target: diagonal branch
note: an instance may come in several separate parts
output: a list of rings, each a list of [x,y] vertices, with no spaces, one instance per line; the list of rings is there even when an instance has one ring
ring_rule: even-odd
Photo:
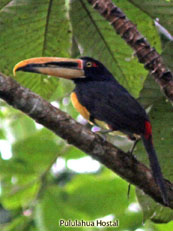
[[[160,87],[168,98],[173,102],[173,74],[165,65],[161,57],[154,48],[152,48],[143,35],[138,32],[136,25],[132,23],[118,7],[113,4],[111,0],[87,0],[106,20],[110,22],[110,23],[118,34],[124,39],[129,46],[134,49],[135,53],[138,58],[139,62],[143,63],[145,68],[150,71],[150,74],[154,76],[155,80],[160,86]]]
[[[162,198],[159,190],[153,178],[150,170],[146,166],[135,159],[135,157],[128,153],[125,153],[114,146],[110,143],[104,140],[98,135],[93,133],[82,125],[77,122],[73,119],[67,114],[56,108],[36,94],[27,89],[23,87],[10,77],[7,77],[0,73],[0,98],[4,99],[7,103],[25,113],[39,123],[43,125],[59,136],[64,139],[69,143],[75,146],[99,161],[107,167],[131,183],[135,185],[141,189],[147,194],[151,196],[155,200],[163,204]],[[165,181],[166,187],[168,192],[168,196],[170,203],[170,207],[173,208],[173,196],[172,191],[173,185],[166,180]]]

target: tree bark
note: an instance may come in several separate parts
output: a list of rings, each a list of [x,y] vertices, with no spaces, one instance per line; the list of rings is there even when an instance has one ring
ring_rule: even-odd
[[[152,48],[142,34],[137,31],[136,25],[132,23],[118,7],[113,4],[111,0],[87,0],[106,20],[110,22],[110,23],[118,34],[122,37],[131,48],[134,49],[135,53],[138,58],[139,62],[143,63],[145,68],[150,71],[150,74],[154,77],[155,81],[159,84],[161,89],[170,101],[173,101],[173,74],[165,65],[161,57],[154,48]]]
[[[135,157],[128,153],[125,153],[114,146],[110,143],[102,139],[99,135],[95,134],[82,125],[77,122],[67,114],[56,108],[36,94],[32,92],[28,89],[23,87],[11,78],[4,75],[0,72],[0,97],[4,100],[10,105],[20,110],[32,118],[37,122],[41,124],[46,127],[59,136],[64,139],[69,143],[75,146],[84,152],[88,154],[125,179],[129,182],[135,185],[141,189],[147,194],[151,196],[154,200],[163,204],[162,198],[159,190],[154,180],[150,169],[149,169],[143,164],[136,160]],[[166,187],[168,192],[168,196],[170,203],[169,207],[173,208],[173,197],[172,190],[173,186],[169,181],[165,180]]]

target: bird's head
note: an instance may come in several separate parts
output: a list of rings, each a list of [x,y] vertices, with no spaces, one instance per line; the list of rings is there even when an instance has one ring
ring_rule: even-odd
[[[16,64],[13,70],[14,76],[17,71],[31,72],[43,74],[62,78],[71,79],[75,81],[75,82],[84,80],[91,81],[95,80],[96,81],[108,81],[112,79],[114,79],[112,75],[102,63],[92,58],[88,57],[82,57],[78,59],[65,58],[51,57],[42,57],[38,58],[33,58],[24,60]]]

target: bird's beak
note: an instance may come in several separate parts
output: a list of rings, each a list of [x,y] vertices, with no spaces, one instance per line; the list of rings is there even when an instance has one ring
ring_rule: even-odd
[[[33,58],[24,60],[16,64],[13,70],[14,77],[17,70],[18,71],[31,72],[38,73],[62,78],[71,79],[80,78],[84,78],[85,76],[83,68],[83,60],[81,59],[60,58],[54,57],[41,57],[39,58]]]

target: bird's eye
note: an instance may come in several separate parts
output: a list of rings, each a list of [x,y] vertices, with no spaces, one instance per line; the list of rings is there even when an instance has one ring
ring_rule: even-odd
[[[92,62],[87,62],[86,65],[88,67],[92,67]]]

